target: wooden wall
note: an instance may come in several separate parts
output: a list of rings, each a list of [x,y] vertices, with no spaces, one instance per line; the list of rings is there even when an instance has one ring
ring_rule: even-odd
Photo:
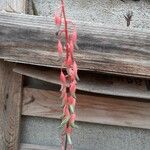
[[[78,116],[77,120],[83,122],[103,124],[139,128],[146,129],[150,129],[150,106],[149,102],[150,98],[150,54],[149,50],[150,42],[149,38],[150,32],[148,29],[143,30],[135,29],[131,30],[126,28],[111,27],[107,27],[97,24],[93,24],[80,21],[82,22],[77,22],[79,37],[78,46],[79,44],[79,50],[75,52],[80,71],[81,81],[78,85],[77,90],[78,88],[77,96],[78,100],[77,107]],[[20,14],[25,12],[25,0],[17,1],[19,0],[8,1],[0,0],[1,4],[0,9],[6,11],[0,12],[0,31],[1,35],[0,44],[0,79],[1,77],[0,86],[0,148],[11,150],[17,150],[20,142],[19,140],[20,130],[21,115],[26,116],[49,118],[54,118],[59,119],[62,112],[60,106],[61,102],[59,98],[59,93],[57,88],[54,89],[50,88],[47,89],[34,87],[25,85],[24,78],[30,78],[39,79],[35,81],[40,84],[41,82],[46,85],[59,87],[58,74],[61,61],[58,59],[56,50],[56,30],[51,17],[37,16],[32,16]],[[34,148],[38,150],[51,148],[34,145],[22,144],[21,147],[22,150]],[[23,63],[29,65],[22,65],[18,63]]]

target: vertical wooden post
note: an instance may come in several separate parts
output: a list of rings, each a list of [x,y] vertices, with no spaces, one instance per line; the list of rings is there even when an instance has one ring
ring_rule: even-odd
[[[15,64],[10,64],[12,63],[5,62],[2,60],[0,60],[0,149],[3,150],[18,150],[19,140],[20,119],[21,113],[21,109],[22,91],[22,76],[13,72],[12,70]]]

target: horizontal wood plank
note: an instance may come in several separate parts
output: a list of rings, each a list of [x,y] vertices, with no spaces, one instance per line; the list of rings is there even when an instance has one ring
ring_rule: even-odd
[[[104,124],[113,125],[132,127],[143,128],[150,129],[150,103],[147,103],[135,101],[131,101],[126,98],[117,98],[101,96],[95,96],[89,95],[77,94],[77,120],[79,121]],[[23,103],[23,108],[22,115],[33,116],[52,118],[58,118],[60,117],[62,112],[62,108],[60,108],[61,102],[60,98],[59,97],[59,92],[52,91],[46,90],[42,90],[30,88],[24,88]]]
[[[59,147],[49,146],[44,146],[32,144],[25,144],[21,143],[20,146],[20,150],[60,150],[60,148]]]
[[[128,77],[116,76],[96,73],[86,72],[79,72],[80,81],[78,82],[77,89],[83,91],[95,93],[111,95],[128,97],[141,98],[148,99],[149,101],[150,97],[150,80],[136,78]],[[59,75],[60,71],[57,69],[48,68],[44,68],[28,65],[22,65],[18,64],[20,65],[16,65],[13,71],[23,75],[31,77],[44,81],[55,84],[60,84],[59,79]]]
[[[60,147],[50,146],[44,146],[40,145],[30,144],[21,143],[20,146],[20,150],[60,150]],[[77,150],[77,149],[73,149],[76,150]],[[80,149],[78,149],[78,150],[79,150]]]
[[[148,78],[150,78],[150,53],[149,49],[150,45],[150,40],[149,38],[150,34],[150,30],[125,29],[106,27],[97,24],[93,24],[82,22],[77,22],[78,32],[78,42],[79,50],[75,50],[75,56],[77,60],[78,65],[80,70],[87,70],[104,72],[116,74],[120,74]],[[1,36],[0,41],[0,58],[11,61],[16,62],[31,64],[46,66],[56,67],[60,67],[61,61],[58,57],[56,50],[56,44],[57,38],[55,34],[57,30],[56,29],[54,24],[52,18],[39,16],[24,15],[20,15],[5,13],[0,13],[0,32]]]

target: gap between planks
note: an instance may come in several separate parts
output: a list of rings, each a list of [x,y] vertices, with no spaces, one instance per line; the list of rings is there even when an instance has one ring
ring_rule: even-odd
[[[78,84],[77,89],[80,90],[88,92],[98,93],[110,95],[120,96],[136,98],[143,98],[149,100],[150,98],[150,90],[149,88],[150,84],[150,80],[128,77],[118,76],[94,73],[86,72],[79,72],[79,75],[81,82],[79,80]],[[58,79],[59,77],[59,70],[50,68],[44,68],[28,65],[16,65],[16,66],[13,70],[14,72],[27,76],[44,81],[55,84],[59,85],[60,83]]]
[[[77,94],[77,119],[78,121],[103,124],[112,125],[131,127],[150,129],[150,103],[139,102],[133,101],[129,101],[128,99],[122,98],[118,98],[102,96],[93,96],[89,95]],[[23,101],[23,106],[22,115],[33,116],[52,118],[60,118],[62,112],[62,108],[60,108],[61,102],[60,98],[59,97],[59,92],[52,91],[46,90],[42,90],[30,88],[24,88]]]

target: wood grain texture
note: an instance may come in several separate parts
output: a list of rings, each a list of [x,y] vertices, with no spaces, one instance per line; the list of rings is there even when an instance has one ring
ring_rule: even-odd
[[[22,75],[17,74],[12,71],[12,69],[14,66],[14,64],[11,64],[2,60],[0,60],[0,149],[3,150],[18,150],[19,138],[20,120],[21,110],[22,90]]]
[[[136,78],[128,77],[117,76],[95,73],[91,72],[87,72],[83,71],[85,72],[79,72],[80,81],[78,83],[77,89],[83,91],[95,93],[111,95],[129,97],[142,98],[150,100],[150,80]],[[44,68],[28,65],[23,65],[19,64],[18,66],[17,64],[13,70],[14,72],[27,76],[44,81],[55,84],[60,84],[59,79],[59,75],[60,71],[56,69],[50,68]]]
[[[0,8],[0,10],[4,10],[8,12],[19,13],[25,13],[26,0],[0,0],[0,5],[1,3]]]
[[[150,45],[150,40],[149,38],[150,34],[150,30],[143,30],[143,31],[136,29],[127,29],[113,28],[101,26],[97,24],[94,25],[89,23],[81,22],[77,22],[78,32],[78,39],[79,50],[75,51],[75,56],[77,60],[78,65],[80,70],[87,70],[104,72],[116,74],[120,74],[148,78],[150,78],[150,53],[149,49]],[[20,15],[5,13],[0,13],[0,33],[2,38],[0,40],[0,58],[2,58],[11,61],[30,64],[55,67],[60,67],[61,61],[58,57],[56,50],[56,44],[57,38],[55,34],[56,30],[52,18],[38,16]]]
[[[60,150],[60,147],[48,146],[44,146],[31,144],[27,144],[21,143],[20,150]],[[76,148],[75,150],[77,150]]]
[[[150,129],[150,104],[142,102],[130,101],[128,99],[122,98],[116,98],[101,96],[93,96],[87,95],[77,94],[77,120],[80,121],[87,122],[104,124],[113,125],[123,126],[134,127],[149,129]],[[43,117],[54,118],[58,118],[60,117],[62,112],[62,108],[60,108],[61,102],[59,98],[59,93],[57,92],[46,90],[42,90],[29,88],[25,88],[24,90],[23,103],[23,108],[22,115],[33,116]]]
[[[44,146],[31,144],[23,144],[23,142],[20,146],[20,150],[60,150],[60,148],[51,146],[52,147],[48,146]]]

